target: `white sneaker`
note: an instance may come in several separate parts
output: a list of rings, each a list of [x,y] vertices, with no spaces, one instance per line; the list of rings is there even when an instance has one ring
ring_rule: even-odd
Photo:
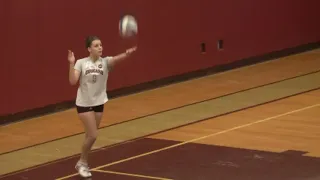
[[[86,164],[79,162],[78,161],[75,167],[76,170],[78,171],[79,175],[83,177],[83,178],[87,178],[92,176],[91,172],[90,172],[89,168]]]

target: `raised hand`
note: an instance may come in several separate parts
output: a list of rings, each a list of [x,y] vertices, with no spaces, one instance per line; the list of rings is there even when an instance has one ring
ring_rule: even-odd
[[[75,63],[75,57],[73,52],[69,50],[68,51],[68,59],[69,63],[75,64],[73,63]]]
[[[130,54],[136,51],[137,50],[137,46],[134,46],[134,47],[127,49],[126,52],[128,54]]]

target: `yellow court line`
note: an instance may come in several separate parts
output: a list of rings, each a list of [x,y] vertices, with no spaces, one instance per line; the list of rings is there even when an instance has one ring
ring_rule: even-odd
[[[128,176],[139,177],[149,179],[164,180],[174,180],[172,179],[157,177],[149,176],[137,174],[133,174],[120,172],[111,171],[101,170],[93,170],[91,171],[98,172],[112,174],[123,175]]]
[[[100,166],[94,168],[91,170],[97,170],[117,164],[131,160],[135,159],[152,154],[166,150],[171,149],[175,147],[182,146],[182,145],[197,141],[204,139],[222,134],[249,126],[267,121],[274,119],[291,114],[303,111],[309,109],[319,106],[320,106],[320,102],[319,104],[316,104],[302,108],[290,111],[285,113],[270,117],[264,119],[238,126],[225,130],[214,133],[208,135],[193,139],[173,145],[159,149],[145,153],[114,162]],[[68,176],[66,176],[55,180],[62,180],[77,175],[77,173],[76,173]]]

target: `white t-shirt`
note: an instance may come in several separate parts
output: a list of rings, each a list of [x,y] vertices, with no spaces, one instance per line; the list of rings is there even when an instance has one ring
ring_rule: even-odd
[[[95,62],[90,59],[90,57],[86,57],[78,60],[73,68],[80,71],[79,87],[77,92],[76,105],[85,107],[92,106],[102,105],[108,101],[107,92],[106,93],[107,88],[108,72],[109,72],[108,65],[107,61],[113,57],[107,57],[99,59]]]

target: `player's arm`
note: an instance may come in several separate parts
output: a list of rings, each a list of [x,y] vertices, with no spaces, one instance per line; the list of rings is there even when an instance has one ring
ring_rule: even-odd
[[[81,70],[75,69],[75,58],[73,52],[72,53],[69,49],[68,57],[69,65],[69,83],[72,85],[76,85],[79,79]]]
[[[75,68],[74,70],[74,65],[75,67],[74,63],[70,63],[69,72],[69,83],[72,85],[76,85],[79,79],[80,75],[80,71],[76,70]]]
[[[127,50],[126,51],[126,52],[119,54],[113,57],[108,60],[108,65],[109,69],[111,69],[118,63],[124,60],[129,57],[130,57],[131,54],[136,51],[137,47],[132,47],[134,48],[131,48]]]

